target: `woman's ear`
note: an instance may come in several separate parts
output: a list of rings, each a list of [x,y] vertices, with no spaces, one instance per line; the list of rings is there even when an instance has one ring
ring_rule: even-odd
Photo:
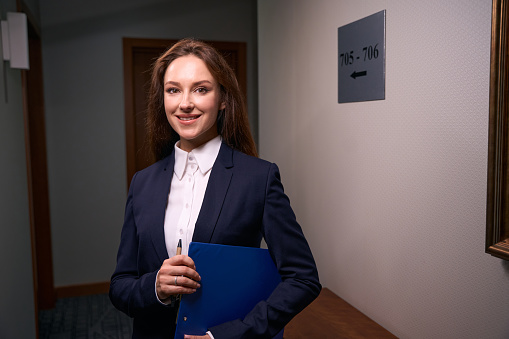
[[[219,108],[219,110],[223,110],[227,107],[226,106],[225,102],[221,102]]]

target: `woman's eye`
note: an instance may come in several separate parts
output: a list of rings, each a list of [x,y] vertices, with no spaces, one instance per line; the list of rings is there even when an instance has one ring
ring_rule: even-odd
[[[167,93],[172,94],[177,93],[178,91],[178,89],[176,88],[168,88],[166,91]]]
[[[197,88],[196,91],[196,92],[204,94],[208,92],[208,89],[207,88],[199,87],[201,88]]]

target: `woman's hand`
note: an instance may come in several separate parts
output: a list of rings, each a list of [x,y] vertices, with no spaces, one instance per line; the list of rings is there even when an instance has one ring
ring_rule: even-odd
[[[201,278],[196,270],[194,262],[188,255],[176,255],[164,261],[160,269],[156,279],[156,290],[158,298],[163,302],[173,295],[184,294],[193,294],[200,286],[199,282]]]
[[[184,335],[184,339],[210,339],[211,337],[207,334],[202,336]]]

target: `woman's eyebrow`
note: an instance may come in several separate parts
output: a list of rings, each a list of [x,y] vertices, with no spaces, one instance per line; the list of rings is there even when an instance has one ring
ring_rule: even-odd
[[[195,82],[191,85],[195,86],[205,84],[212,84],[212,82],[208,80],[202,80]],[[165,82],[165,86],[167,84],[176,86],[180,86],[181,85],[180,82],[170,80]]]

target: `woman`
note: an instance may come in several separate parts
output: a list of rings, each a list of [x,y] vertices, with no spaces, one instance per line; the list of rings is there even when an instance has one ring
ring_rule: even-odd
[[[185,39],[174,45],[155,62],[152,75],[147,123],[151,148],[158,162],[134,175],[128,196],[116,267],[111,280],[110,298],[116,307],[133,318],[133,338],[173,338],[178,305],[177,295],[194,293],[200,286],[200,278],[193,261],[187,254],[190,241],[240,246],[259,247],[263,236],[281,277],[282,281],[268,299],[257,304],[246,317],[212,327],[202,336],[185,338],[272,338],[299,312],[319,294],[321,288],[315,264],[311,252],[282,187],[277,166],[258,158],[254,142],[251,135],[241,93],[234,73],[217,51],[205,43],[191,39]],[[175,254],[178,241],[182,241],[182,254]]]

